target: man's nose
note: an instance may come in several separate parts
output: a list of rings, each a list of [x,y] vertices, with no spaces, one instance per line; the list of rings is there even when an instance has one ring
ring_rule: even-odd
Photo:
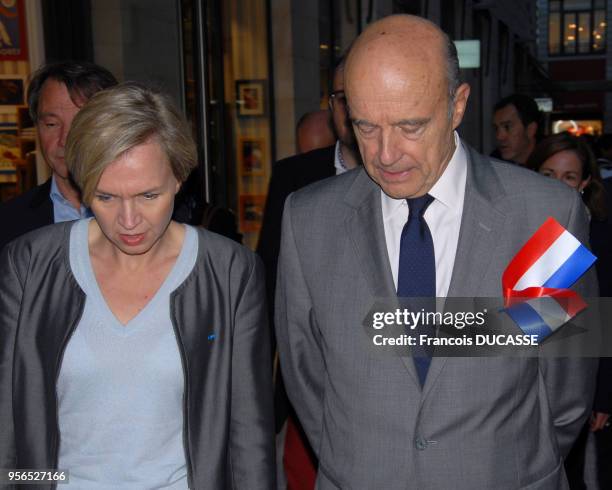
[[[63,148],[64,146],[65,148],[67,138],[70,128],[63,125],[60,131],[61,131],[59,137],[59,146]]]
[[[390,166],[401,158],[401,151],[399,143],[397,139],[398,137],[394,128],[390,128],[382,131],[380,137],[380,141],[379,143],[380,147],[379,160],[382,165]]]

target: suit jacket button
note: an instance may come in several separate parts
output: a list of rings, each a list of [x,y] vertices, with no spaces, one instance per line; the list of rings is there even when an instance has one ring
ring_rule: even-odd
[[[415,445],[416,449],[422,451],[426,449],[428,445],[427,440],[423,438],[420,437],[415,440]]]

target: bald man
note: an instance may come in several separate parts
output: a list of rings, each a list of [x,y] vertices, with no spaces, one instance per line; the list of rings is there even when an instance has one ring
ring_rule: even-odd
[[[299,154],[306,153],[313,150],[329,147],[336,142],[336,137],[333,130],[331,117],[329,111],[325,110],[319,110],[306,113],[299,119],[296,129],[296,137],[297,149]]]
[[[589,360],[545,360],[505,357],[447,358],[414,349],[407,354],[390,355],[373,347],[372,338],[364,332],[364,321],[377,299],[405,297],[499,297],[502,274],[509,261],[549,215],[554,217],[581,241],[587,241],[587,219],[578,194],[516,166],[491,161],[468,147],[456,133],[468,104],[469,85],[460,83],[455,46],[437,26],[419,17],[390,16],[370,25],[355,42],[345,65],[346,98],[364,166],[290,195],[285,206],[277,288],[275,321],[282,371],[290,398],[319,461],[318,489],[331,489],[539,489],[555,490],[568,488],[562,462],[589,411],[596,363]],[[576,287],[583,296],[594,296],[596,284],[591,271]]]

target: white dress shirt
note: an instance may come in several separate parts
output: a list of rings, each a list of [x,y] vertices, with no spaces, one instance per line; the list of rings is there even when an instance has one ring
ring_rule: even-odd
[[[344,161],[342,154],[339,140],[337,140],[335,147],[334,158],[335,174],[340,175],[348,170]]]
[[[428,193],[435,199],[428,207],[424,216],[431,233],[434,247],[436,274],[436,297],[446,297],[449,289],[456,253],[462,216],[467,174],[467,159],[466,152],[456,131],[454,135],[456,148],[445,170]],[[408,217],[409,211],[408,205],[405,199],[393,199],[381,191],[382,212],[387,249],[395,286],[397,290],[401,234]]]

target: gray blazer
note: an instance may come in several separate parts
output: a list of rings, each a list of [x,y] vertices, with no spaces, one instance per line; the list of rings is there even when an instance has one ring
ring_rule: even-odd
[[[290,196],[285,207],[275,317],[282,370],[288,393],[319,460],[318,488],[327,489],[549,489],[568,488],[562,461],[590,410],[596,360],[548,360],[508,358],[433,358],[425,384],[421,389],[411,357],[376,356],[362,324],[375,299],[396,297],[384,236],[379,188],[361,169],[315,184]],[[550,214],[583,242],[588,242],[587,216],[578,194],[566,186],[517,167],[484,158],[470,148],[463,216],[449,296],[501,297],[501,277],[507,263]],[[585,296],[596,296],[596,280],[590,271],[576,288]]]
[[[184,372],[184,445],[190,488],[269,490],[275,487],[274,438],[272,402],[271,360],[262,268],[258,258],[244,247],[228,239],[199,228],[197,264],[187,278],[170,296],[170,309]],[[41,469],[57,468],[58,448],[61,441],[58,425],[56,382],[64,350],[83,311],[85,296],[71,272],[69,262],[69,234],[72,223],[62,223],[38,229],[8,244],[0,253],[0,468]],[[32,488],[53,488],[52,484]]]

